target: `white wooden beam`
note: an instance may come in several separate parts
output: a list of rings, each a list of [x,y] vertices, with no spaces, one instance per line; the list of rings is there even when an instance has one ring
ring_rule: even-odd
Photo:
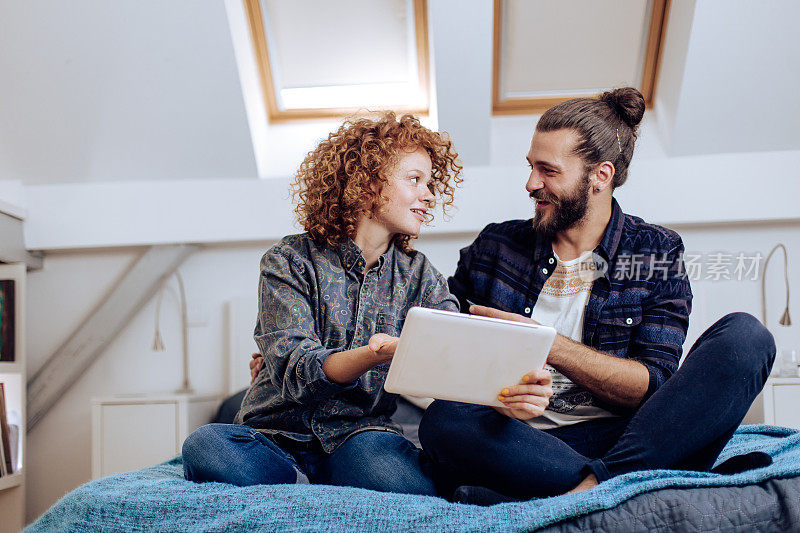
[[[247,116],[257,171],[260,178],[264,178],[268,175],[269,161],[269,149],[268,124],[266,108],[261,89],[261,83],[257,67],[257,62],[243,0],[224,0],[225,7],[229,24],[245,109]]]
[[[42,266],[42,254],[38,253],[34,254],[27,252],[24,244],[23,229],[23,221],[13,216],[0,212],[0,262],[10,263],[15,262],[24,262],[29,270],[39,270]]]
[[[25,242],[32,250],[45,250],[166,244],[186,242],[236,242],[265,240],[266,235],[276,234],[281,237],[294,231],[288,179],[231,178],[214,180],[176,180],[172,181],[81,183],[66,185],[37,185],[28,187],[28,216],[25,222]]]
[[[124,277],[100,304],[62,345],[29,380],[27,386],[27,396],[28,433],[44,417],[52,406],[77,382],[79,378],[104,351],[109,344],[158,290],[167,276],[171,275],[178,267],[199,246],[191,244],[152,246],[136,261]]]
[[[303,231],[294,224],[287,179],[229,179],[58,185],[28,187],[29,214],[25,222],[25,241],[28,248],[34,250],[77,249],[99,247],[141,246],[186,242],[205,243],[265,242]],[[800,167],[800,151],[785,151],[684,157],[633,159],[628,182],[615,192],[626,211],[646,217],[648,221],[665,225],[799,219],[800,215],[796,200],[800,195],[800,184],[796,169]],[[423,230],[426,235],[436,234],[473,233],[479,231],[487,222],[532,216],[532,205],[524,188],[528,170],[522,163],[517,166],[469,166],[464,169],[465,186],[458,190],[452,219],[445,221],[439,212],[434,225]],[[758,176],[759,187],[753,187],[754,176]],[[708,198],[714,198],[713,209]]]

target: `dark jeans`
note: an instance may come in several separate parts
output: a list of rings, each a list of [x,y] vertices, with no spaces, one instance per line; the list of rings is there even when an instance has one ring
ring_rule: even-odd
[[[601,419],[545,431],[535,429],[521,421],[504,416],[489,407],[441,401],[434,402],[424,414],[420,428],[420,438],[423,448],[433,462],[434,477],[442,493],[449,494],[459,485],[479,485],[511,497],[524,498],[558,495],[572,489],[591,472],[601,481],[632,471],[667,468],[708,471],[741,422],[769,375],[775,355],[775,345],[771,334],[756,318],[744,313],[734,313],[725,316],[709,328],[695,343],[679,370],[629,418]]]
[[[297,482],[300,473],[314,483],[358,487],[387,492],[433,495],[437,492],[430,477],[423,473],[420,462],[420,450],[401,435],[391,432],[376,430],[363,431],[350,437],[330,455],[323,452],[318,445],[294,445],[288,440],[280,445],[251,427],[231,424],[209,424],[199,428],[187,437],[182,450],[186,480],[201,482],[208,481],[223,482],[241,486],[261,484],[289,484]]]

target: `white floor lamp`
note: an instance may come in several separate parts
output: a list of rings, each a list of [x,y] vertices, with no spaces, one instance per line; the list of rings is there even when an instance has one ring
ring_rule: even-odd
[[[779,242],[768,254],[764,264],[764,268],[762,276],[761,293],[762,299],[762,322],[767,327],[766,302],[766,294],[765,289],[767,268],[772,255],[779,248],[783,250],[784,260],[784,272],[786,292],[786,302],[785,309],[778,323],[783,326],[791,326],[791,320],[789,312],[789,298],[788,261],[788,254],[785,246]]]
[[[783,244],[779,243],[768,254],[765,262],[761,281],[762,281],[761,287],[762,319],[763,324],[767,327],[766,294],[766,274],[769,261],[772,256],[779,248],[783,251],[784,259],[784,275],[786,291],[786,303],[784,311],[779,320],[778,324],[785,327],[791,326],[792,323],[789,311],[789,300],[788,257],[787,249]],[[779,376],[792,377],[800,377],[800,363],[797,356],[798,353],[796,349],[788,348],[779,348],[773,368],[772,373]]]
[[[175,392],[183,394],[190,394],[194,392],[190,385],[189,380],[188,343],[188,335],[187,314],[186,293],[182,277],[179,271],[175,271],[175,276],[177,279],[179,287],[181,308],[181,320],[183,343],[183,354],[182,387]],[[153,351],[165,351],[165,345],[160,330],[160,313],[163,296],[169,277],[165,279],[159,292],[155,317],[155,336],[153,346]]]

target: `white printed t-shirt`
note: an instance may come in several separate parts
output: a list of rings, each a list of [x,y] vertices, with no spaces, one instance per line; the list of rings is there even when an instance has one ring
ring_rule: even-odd
[[[577,342],[582,342],[582,334],[585,311],[591,291],[594,278],[585,266],[592,261],[592,252],[586,252],[574,260],[562,261],[554,252],[557,262],[555,269],[544,285],[532,312],[531,318],[541,324],[554,327],[558,333]],[[576,384],[548,364],[545,368],[551,372],[553,379],[553,395],[543,416],[526,421],[532,426],[539,429],[551,429],[556,427],[578,423],[591,419],[618,416],[594,404],[594,399],[589,392]],[[584,275],[581,277],[581,265],[584,261]]]

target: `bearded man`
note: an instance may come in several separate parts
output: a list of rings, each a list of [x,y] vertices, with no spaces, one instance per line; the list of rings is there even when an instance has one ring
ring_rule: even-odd
[[[710,470],[765,383],[774,360],[775,346],[771,334],[751,315],[736,312],[720,319],[698,339],[679,368],[691,308],[692,290],[684,268],[682,239],[674,232],[623,212],[612,193],[625,182],[645,104],[637,89],[625,88],[603,93],[600,97],[569,100],[547,110],[538,122],[526,159],[532,171],[525,187],[536,205],[534,220],[514,220],[487,226],[470,246],[462,250],[456,273],[447,282],[464,309],[474,314],[553,326],[558,333],[544,369],[534,369],[517,384],[499,392],[504,409],[436,400],[427,410],[420,426],[420,440],[430,460],[441,493],[460,502],[485,504],[586,490],[611,477],[638,470],[664,468]],[[720,469],[768,465],[770,456],[756,452]]]

